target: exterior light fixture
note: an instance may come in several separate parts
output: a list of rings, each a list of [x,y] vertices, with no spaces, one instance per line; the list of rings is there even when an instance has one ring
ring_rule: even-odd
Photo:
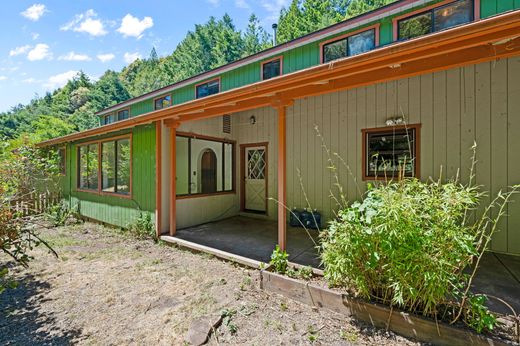
[[[257,124],[256,123],[256,118],[253,114],[249,119],[250,120],[250,124],[253,125]]]

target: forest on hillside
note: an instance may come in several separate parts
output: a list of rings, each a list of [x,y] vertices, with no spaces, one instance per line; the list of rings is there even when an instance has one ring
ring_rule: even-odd
[[[136,60],[119,71],[108,70],[96,81],[92,80],[82,71],[63,87],[41,96],[37,96],[26,105],[19,104],[6,112],[0,113],[0,135],[3,145],[0,150],[16,147],[21,143],[33,143],[98,126],[96,112],[128,99],[182,80],[256,53],[272,46],[272,37],[260,24],[259,20],[253,13],[250,17],[248,27],[243,31],[237,30],[231,17],[227,14],[219,19],[211,17],[206,23],[195,25],[194,29],[187,34],[170,55],[159,57],[153,47],[148,58]],[[278,44],[297,38],[303,35],[385,5],[396,0],[293,0],[288,7],[281,10],[278,22]]]

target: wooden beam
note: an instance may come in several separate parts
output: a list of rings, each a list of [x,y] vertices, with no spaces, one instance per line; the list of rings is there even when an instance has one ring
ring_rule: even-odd
[[[287,203],[286,196],[286,106],[281,106],[277,108],[278,110],[278,187],[278,243],[282,251],[286,250],[287,234],[286,236],[287,220],[287,216],[286,207]]]
[[[170,126],[170,161],[170,203],[170,236],[176,236],[176,204],[177,200],[176,195],[176,138],[177,126]]]
[[[155,123],[156,127],[156,178],[156,202],[155,217],[156,235],[158,239],[161,235],[162,221],[162,121],[158,121]]]

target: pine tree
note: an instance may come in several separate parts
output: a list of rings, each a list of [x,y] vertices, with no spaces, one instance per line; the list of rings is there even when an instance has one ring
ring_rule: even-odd
[[[258,52],[266,49],[272,46],[272,40],[270,35],[264,30],[255,14],[251,14],[248,26],[243,36],[243,42],[242,57],[249,56]]]

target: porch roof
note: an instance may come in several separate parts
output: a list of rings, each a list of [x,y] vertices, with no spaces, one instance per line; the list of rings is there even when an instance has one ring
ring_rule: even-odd
[[[198,99],[164,109],[147,113],[122,121],[42,142],[37,146],[44,147],[78,140],[164,120],[167,125],[175,125],[183,122],[213,117],[266,106],[279,107],[291,104],[294,100],[303,98],[416,75],[513,56],[520,54],[520,10],[510,12],[426,36],[382,47],[366,53],[345,58],[299,71],[216,94],[202,99]]]

